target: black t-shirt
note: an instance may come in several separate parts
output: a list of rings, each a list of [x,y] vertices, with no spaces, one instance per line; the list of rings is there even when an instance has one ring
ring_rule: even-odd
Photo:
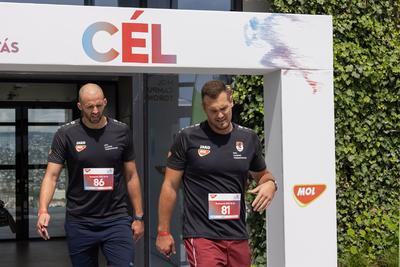
[[[63,164],[66,160],[68,171],[67,208],[67,218],[70,220],[86,220],[111,219],[128,216],[128,198],[126,185],[126,181],[124,175],[123,163],[135,159],[132,136],[129,127],[125,124],[111,118],[107,118],[108,122],[105,127],[98,129],[91,129],[85,126],[80,119],[71,122],[61,126],[55,134],[48,158],[49,162]]]
[[[262,147],[257,135],[251,130],[235,124],[231,133],[224,135],[213,132],[206,121],[198,125],[188,127],[179,132],[171,149],[171,154],[167,162],[167,167],[177,170],[183,170],[184,207],[183,218],[183,238],[196,237],[214,239],[237,240],[247,239],[248,235],[246,230],[245,215],[246,211],[245,204],[245,192],[249,170],[254,171],[263,171],[266,167],[262,152]],[[240,219],[221,220],[209,219],[209,194],[226,193],[240,194]]]

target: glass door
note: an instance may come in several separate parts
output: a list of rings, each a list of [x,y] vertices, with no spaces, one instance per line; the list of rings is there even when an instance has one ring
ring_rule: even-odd
[[[9,214],[15,222],[16,216],[16,162],[16,114],[15,109],[9,108],[5,108],[0,110],[0,201],[2,201],[0,213],[2,223],[0,227],[0,239],[15,239],[16,235],[13,231],[14,229],[8,224],[9,220]]]
[[[59,126],[74,119],[74,103],[59,103],[55,104],[37,103],[0,103],[0,200],[4,202],[4,208],[0,210],[0,240],[9,239],[26,239],[40,237],[36,232],[36,225],[40,187],[47,163],[47,157],[53,137]],[[66,192],[67,174],[64,168],[57,183],[53,199],[49,207],[51,217],[49,232],[52,237],[65,236],[63,224],[65,216]],[[3,221],[1,215],[8,213],[16,223],[16,232]]]
[[[27,108],[28,115],[27,126],[28,160],[27,164],[28,176],[28,182],[29,224],[29,237],[39,237],[36,231],[36,221],[38,210],[38,205],[41,181],[44,175],[47,163],[47,157],[53,137],[59,126],[72,120],[72,109],[55,108]],[[51,218],[49,229],[50,237],[65,236],[63,224],[64,225],[66,201],[66,189],[67,183],[66,174],[66,170],[64,167],[58,180],[53,198],[49,206],[49,211]]]

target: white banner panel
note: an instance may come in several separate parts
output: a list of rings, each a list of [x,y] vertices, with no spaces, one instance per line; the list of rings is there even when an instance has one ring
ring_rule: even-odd
[[[268,213],[268,256],[269,266],[281,266],[292,267],[305,266],[312,267],[329,266],[333,267],[337,265],[336,210],[334,112],[333,71],[281,70],[265,76],[265,113],[266,143],[267,151],[266,156],[267,164],[278,180],[281,185],[277,195]]]
[[[104,72],[210,72],[210,70],[222,70],[226,73],[264,73],[274,69],[332,69],[332,20],[330,16],[319,16],[257,13],[177,10],[102,7],[0,3],[0,24],[2,28],[0,35],[0,70],[15,71],[27,69],[32,70],[30,66],[35,65],[35,71],[87,71],[95,69]]]
[[[328,71],[297,71],[285,71],[282,80],[282,104],[283,116],[282,121],[284,161],[284,188],[286,192],[285,197],[285,236],[286,250],[290,256],[286,258],[286,266],[336,266],[336,201],[335,170],[334,103],[332,72]]]

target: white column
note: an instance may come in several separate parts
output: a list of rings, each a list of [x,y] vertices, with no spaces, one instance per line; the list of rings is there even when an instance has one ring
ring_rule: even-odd
[[[266,158],[267,165],[276,178],[279,184],[279,189],[272,204],[267,212],[267,262],[269,267],[322,267],[337,266],[335,163],[334,114],[333,83],[333,71],[320,70],[310,71],[300,70],[281,70],[264,75],[265,134]]]

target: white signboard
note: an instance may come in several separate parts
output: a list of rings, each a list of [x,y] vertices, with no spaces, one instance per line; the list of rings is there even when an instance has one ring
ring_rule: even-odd
[[[54,66],[65,71],[93,71],[94,66],[97,71],[108,72],[209,72],[209,68],[230,73],[265,73],[269,70],[278,69],[332,69],[332,17],[325,16],[207,11],[170,10],[156,9],[70,6],[60,5],[18,4],[0,3],[0,24],[2,28],[0,35],[0,70],[32,70],[31,66],[35,63],[37,71],[54,71]]]

